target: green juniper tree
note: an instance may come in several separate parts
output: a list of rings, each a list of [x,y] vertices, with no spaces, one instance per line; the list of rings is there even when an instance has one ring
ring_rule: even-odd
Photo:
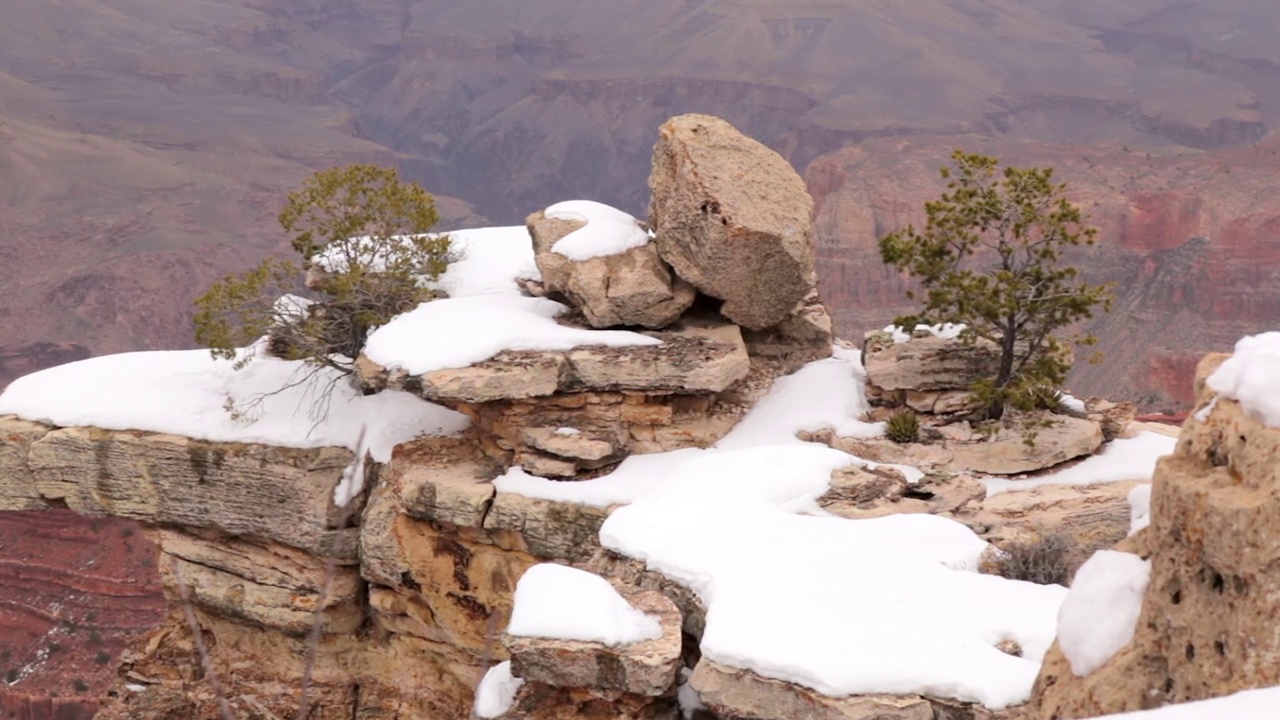
[[[424,282],[436,279],[455,258],[448,235],[427,235],[438,219],[433,197],[414,182],[402,182],[394,169],[368,165],[355,165],[316,172],[298,191],[291,193],[279,219],[301,260],[269,258],[247,273],[222,279],[196,300],[195,333],[197,341],[210,348],[215,357],[235,359],[240,348],[266,336],[270,353],[280,358],[303,360],[318,369],[327,367],[348,375],[371,330],[434,296]]]
[[[948,191],[925,205],[927,220],[922,231],[911,226],[880,238],[879,246],[883,262],[916,278],[925,290],[925,305],[918,314],[897,318],[895,322],[908,329],[920,323],[964,323],[967,327],[961,337],[971,343],[988,340],[999,348],[999,365],[992,374],[970,388],[981,417],[998,419],[1007,405],[1022,409],[1054,404],[1071,364],[1071,352],[1054,333],[1092,316],[1097,307],[1110,311],[1109,287],[1080,282],[1078,269],[1060,264],[1062,252],[1068,247],[1094,244],[1096,230],[1086,225],[1082,212],[1065,198],[1065,185],[1053,183],[1051,168],[998,168],[998,159],[956,151],[952,155],[953,165],[940,170]],[[1089,334],[1072,338],[1078,344],[1092,345],[1096,340]]]

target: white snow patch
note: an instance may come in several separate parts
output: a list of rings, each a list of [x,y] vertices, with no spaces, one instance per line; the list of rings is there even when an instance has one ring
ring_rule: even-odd
[[[632,607],[606,579],[589,572],[551,563],[544,563],[529,568],[517,582],[511,619],[506,631],[509,635],[595,642],[611,646],[624,645],[660,637],[662,632],[658,620]]]
[[[462,414],[395,390],[364,397],[334,370],[320,369],[311,380],[290,388],[316,369],[301,362],[258,357],[237,372],[231,360],[214,359],[207,350],[139,352],[109,355],[57,366],[15,380],[0,397],[0,415],[8,414],[63,427],[90,426],[111,430],[135,430],[175,434],[216,442],[258,443],[299,448],[342,446],[355,451],[362,428],[367,427],[366,445],[377,462],[389,461],[393,446],[419,437],[453,435],[470,426]],[[245,413],[238,420],[225,410],[228,400]],[[318,422],[314,411],[326,413]]]
[[[1132,640],[1141,610],[1143,596],[1149,580],[1150,563],[1131,553],[1106,550],[1097,552],[1078,569],[1066,599],[1062,603],[1058,616],[1058,642],[1075,675],[1081,677],[1088,676],[1103,665]]]
[[[1095,720],[1274,720],[1280,707],[1280,686],[1270,688],[1249,690],[1213,699],[1170,705],[1158,708],[1104,716]]]
[[[735,449],[773,443],[801,444],[795,436],[797,432],[830,429],[838,436],[862,438],[878,437],[884,434],[884,423],[867,423],[858,418],[869,410],[864,393],[865,374],[858,351],[835,346],[832,357],[810,363],[791,375],[777,379],[770,390],[716,447],[722,449]]]
[[[687,448],[676,451],[628,456],[610,473],[595,479],[573,482],[547,479],[529,474],[516,465],[493,481],[496,490],[532,498],[602,507],[631,502],[651,489],[665,477],[690,459],[706,452],[695,448]]]
[[[1243,338],[1236,343],[1234,354],[1207,378],[1206,385],[1218,394],[1238,401],[1245,412],[1269,427],[1280,428],[1280,332],[1274,331]]]
[[[695,458],[728,450],[775,444],[807,445],[795,437],[800,430],[814,431],[831,428],[841,436],[872,437],[883,435],[883,423],[865,423],[857,418],[868,410],[863,391],[864,374],[858,352],[836,347],[833,357],[809,364],[792,375],[778,379],[770,390],[729,433],[710,450],[684,449],[671,452],[629,456],[609,474],[590,480],[569,483],[532,476],[516,466],[493,482],[497,490],[545,500],[577,503],[600,507],[631,502],[655,487],[685,463]],[[902,471],[908,482],[915,482],[924,475],[915,467],[889,465]],[[876,467],[874,463],[847,456],[849,464]]]
[[[151,686],[140,684],[130,683],[126,683],[125,687],[128,690],[135,693],[140,692],[147,690]]]
[[[521,277],[538,278],[530,236],[525,226],[508,226],[450,231],[453,248],[461,255],[460,259],[450,264],[434,285],[451,297],[458,297],[499,293],[516,295],[520,293],[514,278]]]
[[[575,261],[581,261],[593,258],[618,254],[648,244],[650,237],[633,216],[610,206],[593,201],[576,200],[561,202],[546,208],[545,214],[547,218],[581,221],[587,224],[563,237],[552,246],[551,251]]]
[[[1065,393],[1061,393],[1060,401],[1063,406],[1077,413],[1086,413],[1086,408],[1084,401],[1072,395]]]
[[[629,331],[589,330],[558,325],[553,318],[567,309],[563,304],[548,299],[496,293],[492,294],[447,298],[421,304],[416,309],[396,317],[369,336],[364,351],[367,357],[383,367],[401,369],[413,375],[449,368],[462,368],[488,359],[504,350],[527,350],[558,351],[588,345],[629,346],[662,344],[657,339]]]
[[[851,463],[852,456],[823,446],[795,443],[706,453],[694,457],[630,505],[615,510],[601,529],[602,545],[629,556],[696,591],[709,608],[701,646],[704,657],[766,676],[801,684],[832,696],[866,693],[918,693],[963,699],[998,708],[1026,701],[1043,654],[1052,641],[1055,614],[1066,589],[1012,581],[974,572],[986,543],[961,524],[933,515],[911,514],[856,521],[803,514],[827,488],[831,470]],[[1007,636],[1024,647],[1024,659],[1004,654],[993,646]]]
[[[1065,469],[1032,478],[982,478],[989,497],[1005,492],[1027,490],[1044,485],[1086,485],[1137,480],[1148,480],[1153,476],[1157,460],[1161,457],[1172,453],[1177,443],[1176,438],[1148,431],[1144,431],[1133,437],[1113,440],[1105,446],[1102,452]]]
[[[273,314],[278,320],[286,322],[300,320],[306,317],[308,309],[315,302],[310,299],[292,294],[286,294],[279,297],[273,305]]]
[[[1128,535],[1133,535],[1150,524],[1150,509],[1152,486],[1151,482],[1135,486],[1129,493],[1127,499],[1130,506],[1130,527]]]
[[[934,337],[948,340],[958,338],[967,327],[965,324],[947,323],[933,325],[917,324],[912,332],[908,332],[905,328],[895,325],[886,326],[883,330],[892,334],[895,345],[911,341],[914,332],[926,331]]]
[[[581,433],[580,429],[569,427],[557,427],[554,432],[555,435],[568,436],[573,436],[580,435]]]
[[[1219,397],[1218,395],[1214,395],[1206,406],[1195,412],[1193,418],[1199,422],[1207,422],[1210,415],[1216,406]]]
[[[474,713],[477,717],[488,719],[501,717],[511,709],[517,692],[524,683],[524,679],[513,677],[511,669],[511,663],[508,659],[488,669],[475,691]]]
[[[709,709],[702,702],[699,694],[690,683],[690,678],[692,674],[692,670],[686,667],[680,670],[680,679],[677,690],[677,699],[683,720],[691,720],[697,711]]]

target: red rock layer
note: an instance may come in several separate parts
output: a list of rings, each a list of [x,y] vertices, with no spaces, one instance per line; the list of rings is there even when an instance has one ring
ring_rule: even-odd
[[[64,510],[44,512],[0,513],[0,717],[33,720],[88,720],[97,709],[96,698],[113,684],[118,655],[130,641],[160,624],[166,606],[157,578],[155,548],[134,522],[111,518],[84,518]]]

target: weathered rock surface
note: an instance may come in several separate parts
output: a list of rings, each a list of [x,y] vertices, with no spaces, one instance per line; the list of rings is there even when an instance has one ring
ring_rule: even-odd
[[[661,258],[672,265],[678,275],[705,294],[725,301],[720,313],[742,327],[759,331],[782,322],[817,284],[813,258],[811,218],[813,203],[801,178],[784,158],[717,117],[684,114],[667,121],[659,130],[649,183],[651,191],[650,216]]]
[[[659,255],[656,246],[651,243],[615,254],[575,261],[552,250],[556,242],[585,225],[584,221],[547,217],[542,210],[527,217],[526,224],[533,243],[535,258],[545,291],[560,295],[581,311],[592,327],[639,326],[655,329],[663,328],[675,321],[690,307],[696,296],[694,288],[673,273]]]
[[[961,474],[950,476],[939,474],[927,475],[915,483],[908,483],[902,473],[893,468],[882,466],[871,469],[850,466],[833,471],[829,489],[817,501],[828,512],[836,516],[854,519],[873,518],[891,514],[918,513],[957,515],[973,512],[981,504],[986,492],[985,487],[970,476]]]
[[[513,675],[529,682],[569,688],[596,688],[649,697],[658,697],[673,694],[681,661],[681,615],[675,605],[661,593],[620,586],[618,591],[633,607],[657,619],[662,629],[662,635],[655,639],[613,647],[598,643],[505,635],[503,641],[511,656]]]
[[[251,444],[206,442],[173,435],[87,428],[48,428],[41,434],[28,423],[19,423],[21,430],[3,444],[5,461],[15,468],[17,497],[30,498],[18,458],[26,447],[25,464],[35,490],[45,503],[61,503],[85,515],[111,515],[156,524],[216,529],[229,535],[246,535],[272,540],[320,555],[334,553],[343,558],[355,558],[355,531],[336,528],[341,512],[332,504],[332,491],[352,454],[340,448],[293,449]]]
[[[517,548],[543,558],[573,562],[587,561],[600,549],[599,530],[609,514],[607,510],[588,505],[531,498],[511,493],[497,493],[490,511],[484,520],[484,528],[491,531],[512,533],[518,540]]]
[[[777,362],[754,369],[739,328],[712,314],[686,315],[668,329],[647,333],[662,340],[661,345],[624,347],[585,346],[559,352],[508,351],[470,367],[411,376],[381,368],[362,358],[358,370],[365,382],[374,387],[403,389],[457,409],[473,420],[481,448],[501,467],[518,464],[536,476],[569,477],[617,463],[629,454],[708,446],[724,435],[782,368]]]
[[[160,550],[159,569],[166,594],[172,603],[191,602],[209,612],[278,630],[290,635],[304,636],[316,629],[324,634],[352,632],[365,621],[360,598],[363,588],[358,569],[350,559],[342,566],[283,544],[229,537],[215,531],[184,532],[163,528],[154,533]]]
[[[48,505],[36,487],[28,462],[28,456],[31,444],[49,432],[48,425],[22,420],[13,416],[0,416],[0,436],[5,442],[0,443],[0,511],[42,510]]]
[[[558,393],[592,391],[626,391],[692,394],[722,392],[750,371],[750,361],[738,327],[706,317],[688,318],[664,331],[645,333],[662,341],[660,345],[612,347],[604,346],[584,346],[565,351],[504,351],[493,358],[464,368],[439,370],[412,377],[400,371],[389,371],[362,357],[356,368],[361,381],[372,389],[394,388],[412,392],[430,401],[448,404],[485,402],[543,397]]]
[[[992,713],[980,705],[933,699],[912,695],[858,695],[840,698],[829,697],[805,687],[757,675],[749,671],[729,667],[704,658],[695,667],[690,682],[704,703],[719,717],[752,718],[756,720],[853,720],[936,720],[940,719],[991,720],[1010,716],[1003,713]]]
[[[919,393],[966,390],[977,380],[994,375],[999,366],[999,349],[994,343],[978,339],[971,346],[957,340],[937,337],[926,331],[915,331],[908,342],[895,342],[891,333],[877,330],[867,332],[864,337],[862,359],[866,371],[871,400],[897,398],[900,404],[907,404],[907,392]],[[925,411],[918,397],[911,405],[914,409]]]
[[[1087,678],[1075,676],[1062,652],[1055,646],[1046,657],[1030,705],[1033,717],[1067,720],[1225,695],[1248,688],[1280,684],[1280,640],[1274,620],[1280,612],[1280,576],[1275,572],[1280,535],[1280,432],[1247,415],[1235,401],[1217,397],[1203,386],[1205,379],[1226,357],[1211,354],[1198,367],[1196,386],[1199,408],[1215,403],[1204,418],[1188,418],[1174,454],[1160,459],[1153,483],[1150,526],[1139,534],[1138,552],[1152,562],[1150,579],[1132,642]]]
[[[806,363],[829,357],[835,340],[833,333],[831,317],[825,305],[820,302],[817,293],[813,291],[798,308],[776,325],[760,330],[743,329],[743,335],[748,353],[753,359],[763,358],[780,362],[784,372],[794,371]]]
[[[1085,419],[1045,412],[1024,413],[1008,410],[999,424],[980,430],[970,429],[967,424],[940,427],[938,439],[925,443],[896,443],[885,438],[862,439],[833,437],[828,434],[821,434],[832,446],[871,461],[912,465],[927,471],[958,473],[970,472],[992,475],[1017,475],[1045,469],[1094,453],[1103,443],[1101,424]]]

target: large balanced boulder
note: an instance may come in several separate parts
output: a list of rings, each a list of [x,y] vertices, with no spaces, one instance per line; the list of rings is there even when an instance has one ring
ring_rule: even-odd
[[[1152,484],[1150,527],[1124,542],[1150,562],[1150,574],[1131,640],[1093,671],[1077,676],[1067,654],[1056,644],[1047,655],[1032,696],[1030,717],[1063,720],[1136,710],[1227,695],[1247,688],[1280,685],[1280,636],[1276,623],[1280,608],[1280,428],[1268,427],[1233,399],[1213,394],[1204,381],[1226,358],[1218,354],[1201,361],[1197,374],[1198,411],[1186,421],[1174,453],[1160,460]]]
[[[777,324],[791,314],[816,284],[812,243],[811,215],[813,203],[801,178],[784,158],[716,117],[692,114],[672,118],[660,128],[649,183],[652,194],[649,216],[661,257],[683,278],[704,294],[723,300],[722,315],[745,328],[758,331]]]
[[[556,206],[530,215],[526,221],[545,292],[562,296],[581,311],[592,327],[641,326],[653,329],[663,328],[675,321],[692,303],[696,296],[694,288],[671,272],[671,268],[661,259],[655,246],[647,241],[620,251],[607,247],[597,252],[567,252],[556,246],[560,241],[591,224],[610,227],[596,229],[599,237],[607,239],[610,233],[646,233],[632,217],[611,208],[593,203],[576,203],[596,210],[588,217],[572,210],[561,210]]]

